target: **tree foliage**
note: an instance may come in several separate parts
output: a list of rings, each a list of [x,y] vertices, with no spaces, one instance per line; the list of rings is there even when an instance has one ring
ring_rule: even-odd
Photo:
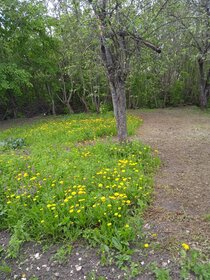
[[[160,0],[153,1],[143,0],[139,1],[123,0],[108,1],[102,0],[60,0],[40,1],[0,0],[0,119],[22,116],[32,116],[42,113],[69,113],[84,111],[97,111],[112,109],[112,99],[116,98],[118,102],[124,95],[123,106],[129,108],[149,107],[151,108],[192,104],[207,108],[209,98],[210,68],[209,64],[210,38],[210,8],[207,0],[190,1]],[[116,115],[120,112],[113,102]]]

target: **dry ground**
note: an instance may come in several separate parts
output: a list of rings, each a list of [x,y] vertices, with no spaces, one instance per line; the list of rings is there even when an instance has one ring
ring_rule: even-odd
[[[210,115],[196,110],[188,109],[167,109],[163,110],[157,110],[141,113],[144,120],[144,125],[139,129],[138,137],[146,143],[159,150],[159,154],[162,161],[162,167],[156,176],[155,185],[155,193],[154,202],[147,213],[146,218],[149,223],[154,223],[158,231],[164,239],[174,238],[181,241],[196,243],[203,240],[202,246],[204,246],[205,241],[209,241],[206,245],[210,246],[210,223],[206,223],[206,216],[210,214]]]
[[[157,246],[152,246],[148,250],[146,255],[141,254],[141,250],[137,250],[135,261],[142,265],[151,261],[157,261],[158,265],[169,266],[173,272],[172,279],[180,279],[178,275],[178,266],[176,262],[179,255],[179,249],[183,242],[187,243],[192,247],[201,250],[207,254],[210,252],[210,222],[206,221],[206,216],[210,214],[210,115],[193,108],[180,109],[164,109],[132,112],[137,115],[144,119],[144,124],[140,128],[136,136],[140,140],[158,150],[162,161],[162,165],[155,179],[155,184],[154,201],[148,210],[145,215],[145,231],[148,236],[152,233],[158,233],[153,243]],[[96,270],[96,274],[103,275],[109,280],[124,279],[123,273],[114,267],[101,267],[99,258],[93,249],[76,246],[71,255],[65,264],[59,265],[55,263],[50,259],[56,248],[52,248],[47,252],[42,252],[38,245],[29,244],[25,246],[21,256],[23,264],[13,261],[9,263],[13,271],[10,278],[3,278],[0,273],[0,279],[14,279],[14,274],[19,276],[25,272],[28,280],[30,275],[35,275],[40,279],[46,280],[55,279],[73,280],[84,279],[88,272],[92,270]],[[8,234],[3,231],[0,235],[0,244],[8,243]],[[135,279],[153,279],[152,275],[147,273]],[[34,258],[39,251],[39,259]],[[77,272],[78,264],[80,269]]]

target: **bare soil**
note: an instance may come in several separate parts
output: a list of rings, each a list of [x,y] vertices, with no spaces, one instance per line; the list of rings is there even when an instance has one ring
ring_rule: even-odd
[[[155,189],[153,202],[145,214],[145,223],[144,227],[145,235],[145,242],[149,243],[149,249],[142,249],[142,242],[137,241],[134,245],[135,249],[134,261],[139,264],[140,269],[144,270],[146,265],[154,261],[160,266],[171,270],[173,280],[179,279],[179,253],[183,242],[188,244],[193,248],[198,249],[208,255],[210,251],[210,224],[205,217],[210,214],[210,115],[193,108],[165,109],[142,111],[134,111],[133,114],[140,116],[144,121],[137,134],[136,138],[158,150],[162,163],[161,167],[155,178]],[[84,244],[75,244],[71,254],[64,263],[60,264],[52,259],[60,245],[54,245],[44,250],[39,244],[29,243],[23,246],[18,260],[4,260],[11,267],[12,272],[7,274],[0,271],[0,280],[7,279],[17,279],[28,280],[35,276],[40,280],[48,280],[61,279],[65,280],[96,279],[87,277],[91,271],[98,275],[104,276],[107,280],[126,279],[124,272],[112,265],[103,267],[100,262],[100,257],[96,249],[91,248]],[[9,239],[9,233],[0,231],[0,243],[3,247],[7,246]],[[144,271],[141,275],[131,279],[146,280],[155,279],[149,271]],[[12,126],[5,123],[4,128]]]
[[[202,112],[197,109],[186,108],[184,109],[169,109],[149,111],[141,113],[144,123],[138,133],[138,138],[159,151],[159,155],[162,161],[162,166],[155,179],[155,186],[154,201],[145,215],[146,222],[153,225],[155,230],[158,234],[163,247],[167,247],[171,242],[179,244],[183,242],[190,244],[194,248],[202,249],[202,251],[209,251],[210,241],[210,223],[206,221],[206,217],[210,214],[210,114]]]

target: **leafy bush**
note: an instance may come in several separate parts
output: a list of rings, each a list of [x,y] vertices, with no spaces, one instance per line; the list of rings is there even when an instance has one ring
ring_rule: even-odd
[[[24,146],[25,146],[25,142],[23,138],[18,138],[14,139],[12,138],[8,138],[5,140],[0,142],[0,147],[2,147],[4,149],[18,149]]]

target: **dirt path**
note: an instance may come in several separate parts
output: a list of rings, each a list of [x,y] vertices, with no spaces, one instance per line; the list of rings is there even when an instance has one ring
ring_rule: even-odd
[[[138,136],[143,142],[150,145],[154,148],[159,150],[159,154],[163,164],[156,177],[155,184],[155,195],[153,204],[146,214],[146,221],[158,234],[159,241],[164,248],[170,249],[175,244],[185,242],[196,248],[202,248],[202,252],[209,250],[210,240],[210,222],[206,222],[206,216],[210,214],[210,115],[193,109],[166,109],[162,110],[157,110],[140,113],[144,121],[143,126],[139,129]]]

